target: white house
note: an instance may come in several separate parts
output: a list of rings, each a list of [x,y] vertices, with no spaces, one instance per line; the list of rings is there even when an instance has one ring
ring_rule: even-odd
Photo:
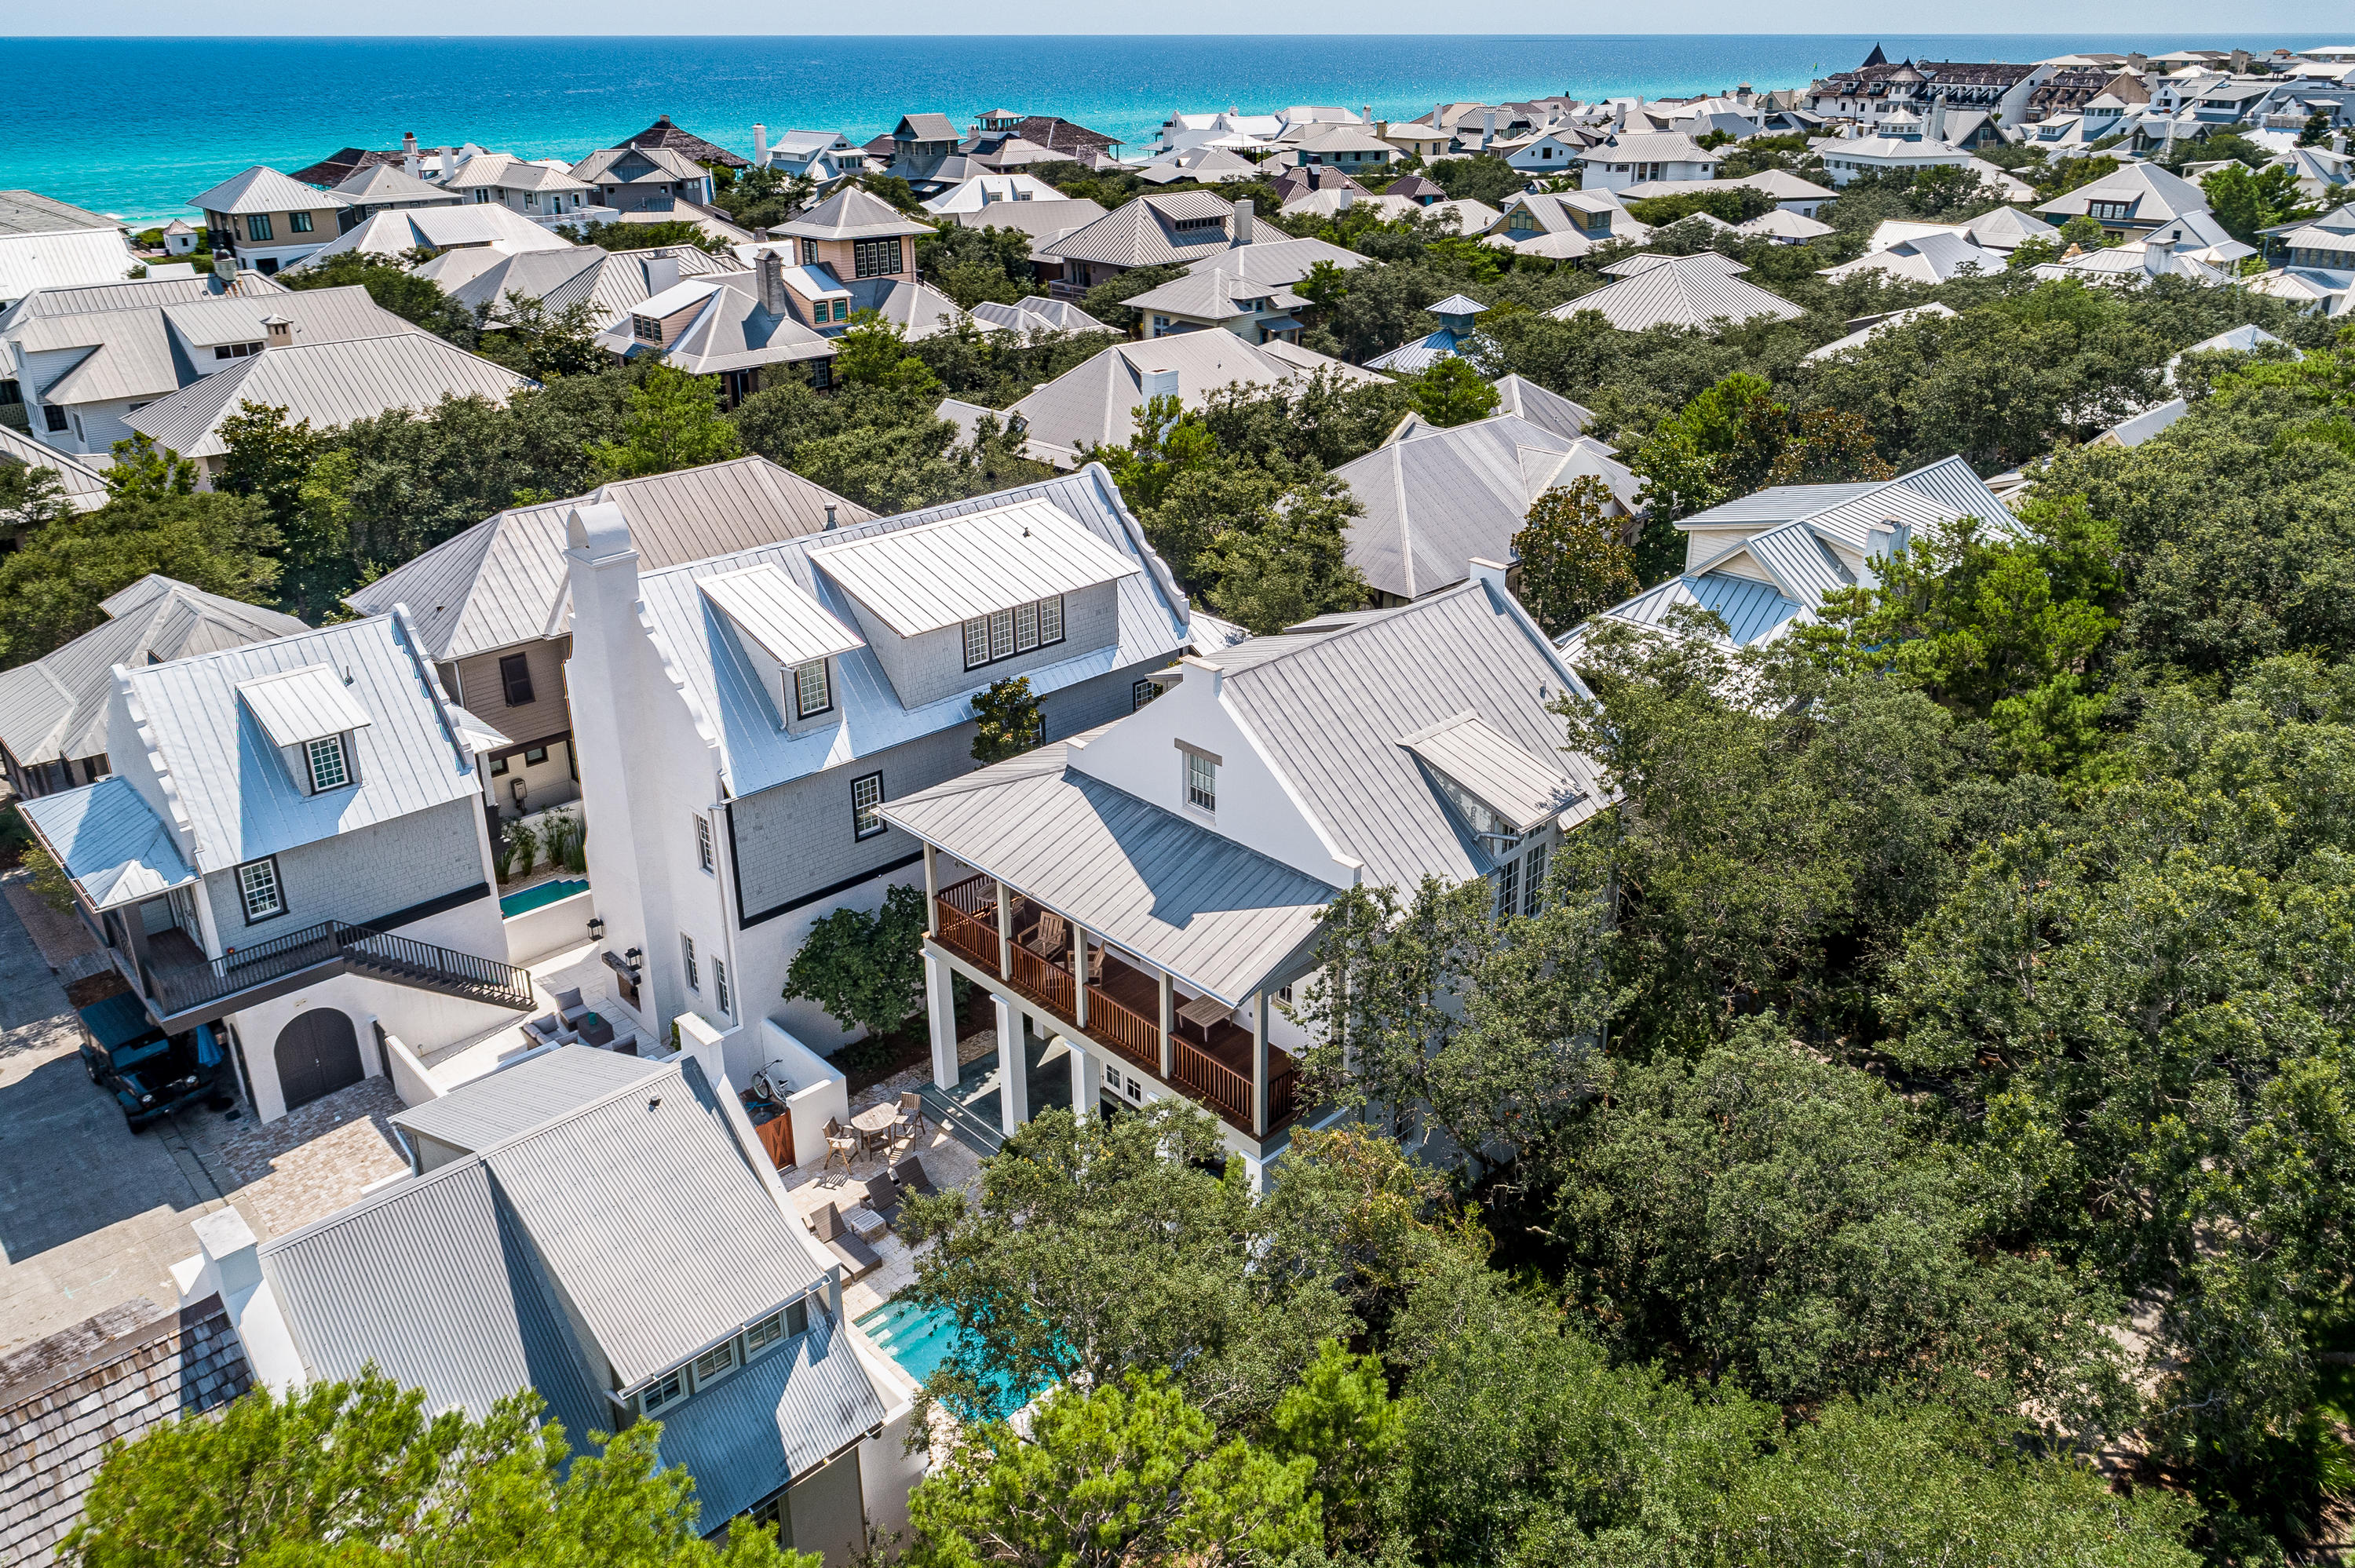
[[[0,311],[39,288],[66,288],[116,281],[126,278],[136,261],[121,223],[28,190],[0,191]],[[194,234],[182,224],[184,241],[176,249],[168,228],[165,237],[167,254],[183,255],[193,249]]]
[[[1914,172],[1936,166],[1968,167],[1977,161],[1966,149],[1928,138],[1904,139],[1875,135],[1826,139],[1812,144],[1823,160],[1827,175],[1835,188],[1849,185],[1862,175],[1900,171]]]
[[[975,214],[994,204],[1039,201],[1060,202],[1066,199],[1058,188],[1033,175],[1014,172],[975,175],[943,190],[922,204],[926,211],[937,214]]]
[[[823,185],[847,175],[863,170],[868,161],[864,149],[839,132],[789,130],[781,133],[773,143],[768,142],[766,127],[754,125],[754,166],[773,168],[792,176],[806,176]]]
[[[440,188],[456,195],[468,204],[496,206],[543,225],[594,221],[606,215],[591,209],[614,203],[602,203],[591,184],[557,160],[529,161],[506,154],[477,153],[459,163],[446,149],[441,156]]]
[[[1660,132],[1615,132],[1601,144],[1585,148],[1575,154],[1582,188],[1617,190],[1644,183],[1703,181],[1715,178],[1720,158],[1682,133]]]
[[[608,961],[631,981],[622,1001],[650,1033],[689,1013],[723,1031],[766,1018],[826,1051],[846,1036],[813,1002],[780,1001],[791,962],[814,922],[839,907],[874,908],[918,862],[918,844],[878,814],[885,804],[971,768],[972,698],[1000,680],[1027,679],[1051,736],[1065,736],[1131,710],[1146,683],[1188,645],[1187,603],[1102,467],[993,495],[647,570],[620,507],[591,503],[570,511],[566,551],[572,640],[566,680],[589,832],[587,858]]]

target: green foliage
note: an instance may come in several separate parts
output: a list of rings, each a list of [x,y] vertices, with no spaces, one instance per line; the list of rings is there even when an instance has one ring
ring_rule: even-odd
[[[486,1563],[620,1562],[682,1568],[816,1568],[816,1555],[782,1552],[773,1534],[738,1529],[722,1548],[699,1537],[692,1481],[684,1469],[656,1464],[660,1423],[642,1423],[611,1438],[589,1435],[601,1447],[571,1456],[560,1428],[538,1425],[539,1401],[527,1392],[502,1401],[479,1422],[457,1407],[427,1416],[422,1390],[402,1390],[372,1371],[352,1383],[317,1383],[284,1398],[258,1388],[218,1414],[168,1421],[111,1450],[59,1558],[74,1568],[227,1568],[246,1563],[334,1563],[361,1568],[431,1560]]]
[[[1634,550],[1623,536],[1625,524],[1608,488],[1593,476],[1581,476],[1541,494],[1527,514],[1526,525],[1510,542],[1519,566],[1519,599],[1551,633],[1558,634],[1640,590]]]
[[[157,448],[151,437],[136,431],[131,438],[112,443],[113,464],[101,474],[111,496],[156,497],[192,494],[197,491],[200,470],[194,460],[181,458],[176,450]]]
[[[2331,132],[2331,118],[2328,111],[2318,110],[2310,114],[2301,127],[2296,144],[2301,147],[2318,146],[2328,141]]]
[[[1013,757],[1038,747],[1044,735],[1044,724],[1038,699],[1031,694],[1027,676],[996,681],[972,699],[972,715],[976,722],[976,734],[970,752],[975,761],[986,765]]]
[[[1777,206],[1773,196],[1756,187],[1743,186],[1652,197],[1626,204],[1626,211],[1638,222],[1652,228],[1663,227],[1696,213],[1706,213],[1730,224],[1739,224],[1762,216]]]
[[[1310,1489],[1323,1506],[1325,1540],[1328,1547],[1363,1546],[1378,1535],[1391,1474],[1400,1457],[1412,1405],[1392,1399],[1385,1370],[1378,1355],[1352,1356],[1335,1340],[1323,1342],[1297,1384],[1280,1397],[1267,1422],[1271,1446],[1280,1455],[1313,1462]]]
[[[0,666],[11,667],[40,657],[103,621],[102,600],[150,573],[164,574],[228,598],[267,604],[279,576],[278,533],[259,500],[214,491],[197,493],[122,493],[94,511],[52,522],[27,537],[18,549],[0,556]]]
[[[1854,411],[1818,408],[1796,414],[1789,404],[1774,400],[1770,382],[1753,374],[1737,372],[1704,391],[1659,424],[1628,461],[1630,468],[1645,480],[1644,499],[1657,519],[1667,521],[1707,509],[1768,485],[1838,482],[1891,477],[1895,471],[1879,456],[1869,423]]]
[[[1187,275],[1186,266],[1174,263],[1132,269],[1090,289],[1081,301],[1081,309],[1114,330],[1125,333],[1135,330],[1142,318],[1124,302]]]
[[[877,513],[897,513],[1031,482],[1049,471],[1021,456],[1020,432],[985,417],[972,443],[959,443],[957,427],[935,416],[933,397],[893,387],[849,382],[826,394],[798,383],[787,383],[748,397],[730,417],[745,448]]]
[[[1472,199],[1497,208],[1526,186],[1529,179],[1499,156],[1482,154],[1433,161],[1425,172],[1443,187],[1450,199]]]
[[[837,380],[847,385],[880,387],[921,399],[937,400],[942,386],[923,361],[909,354],[902,330],[870,309],[854,312],[849,327],[836,338],[837,353],[832,367]]]
[[[966,310],[984,300],[1008,303],[1026,295],[1041,293],[1029,261],[1030,237],[1018,228],[971,228],[944,222],[939,228],[917,238],[916,261],[920,273]]]
[[[372,301],[379,307],[466,349],[474,347],[477,325],[473,313],[449,297],[438,285],[399,262],[355,250],[345,250],[312,265],[283,273],[279,281],[288,287],[302,290],[357,285],[366,288]]]
[[[0,461],[0,533],[13,536],[26,534],[70,515],[73,509],[67,499],[59,470],[44,466],[29,466],[11,461]]]
[[[785,999],[804,998],[815,1001],[846,1029],[863,1028],[872,1036],[890,1033],[920,1011],[924,1001],[921,940],[930,922],[922,890],[899,883],[887,890],[881,907],[873,913],[845,906],[817,921],[791,963],[783,994]]]
[[[810,204],[815,193],[815,183],[809,175],[791,175],[775,167],[764,166],[744,170],[724,184],[716,182],[713,204],[738,226],[753,231],[778,227]]]
[[[1175,1562],[1217,1568],[1285,1561],[1321,1543],[1316,1502],[1304,1489],[1316,1461],[1305,1456],[1284,1460],[1239,1437],[1221,1444],[1212,1422],[1165,1380],[1131,1372],[1119,1381],[1088,1390],[1060,1389],[1040,1403],[1025,1434],[1000,1421],[962,1433],[948,1463],[920,1484],[909,1499],[916,1542],[907,1560],[917,1568],[975,1568],[988,1563],[1031,1568],[1117,1568],[1125,1563]]]
[[[595,343],[600,319],[595,306],[583,300],[552,312],[539,300],[509,291],[495,312],[485,309],[477,313],[474,349],[480,355],[543,383],[556,376],[594,374],[612,364],[611,356]]]
[[[2258,231],[2316,215],[2320,208],[2307,200],[2296,181],[2295,171],[2286,164],[2275,164],[2254,172],[2246,165],[2233,162],[2207,175],[2200,185],[2216,218],[2236,238],[2245,243],[2263,244]]]
[[[572,243],[591,245],[613,252],[678,247],[692,247],[716,255],[727,250],[727,240],[707,233],[700,225],[690,219],[675,219],[651,223],[611,220],[559,226],[557,233]]]
[[[1468,361],[1451,355],[1434,363],[1412,383],[1411,393],[1415,409],[1431,426],[1450,427],[1489,417],[1498,408],[1499,395]]]
[[[78,901],[73,884],[55,858],[36,844],[26,844],[18,853],[17,863],[26,874],[27,889],[43,904],[60,914],[71,914]],[[12,809],[10,826],[22,832]]]
[[[616,479],[639,477],[704,465],[741,455],[742,450],[735,427],[718,409],[718,377],[700,376],[658,365],[630,393],[615,440],[590,443],[586,452],[607,477]]]

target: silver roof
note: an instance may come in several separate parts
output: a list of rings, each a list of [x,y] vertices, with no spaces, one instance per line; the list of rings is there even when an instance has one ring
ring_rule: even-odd
[[[732,272],[687,279],[638,307],[649,317],[694,311],[686,323],[659,350],[637,341],[628,319],[619,320],[600,334],[597,341],[610,351],[625,355],[653,355],[681,369],[698,375],[831,357],[837,353],[836,342],[797,321],[790,313],[773,313],[761,302],[751,272]]]
[[[698,579],[699,590],[745,634],[780,663],[790,668],[865,646],[863,638],[792,580],[775,563],[764,561],[751,567]]]
[[[500,405],[514,392],[537,383],[414,328],[387,336],[267,348],[127,416],[126,424],[191,458],[219,455],[227,451],[217,427],[245,401],[286,408],[289,422],[308,421],[319,430],[399,409],[430,409],[446,397],[480,397]]]
[[[425,202],[435,205],[455,205],[464,199],[453,192],[428,183],[406,172],[400,165],[389,162],[363,165],[331,188],[355,205],[390,201]]]
[[[608,483],[584,496],[505,511],[445,541],[348,596],[346,602],[367,615],[406,605],[430,658],[455,660],[564,633],[571,621],[564,556],[566,519],[576,507],[606,503],[621,508],[645,572],[823,531],[829,504],[843,527],[868,521],[874,514],[761,457],[753,456],[656,476]]]
[[[1401,737],[1399,743],[1437,771],[1456,783],[1524,834],[1536,830],[1575,804],[1580,793],[1565,771],[1553,761],[1532,753],[1490,727],[1477,714],[1468,709]]]
[[[255,165],[189,199],[186,205],[211,213],[237,215],[344,208],[353,205],[346,196],[303,184],[268,165]]]
[[[906,217],[889,203],[858,186],[849,185],[787,222],[770,230],[780,238],[806,238],[819,239],[847,239],[919,235],[932,232],[932,226]]]
[[[987,671],[976,672],[972,686],[916,709],[905,708],[871,650],[861,647],[840,656],[837,710],[820,724],[783,730],[759,673],[744,657],[728,623],[698,588],[702,577],[771,561],[840,620],[855,616],[846,590],[815,568],[814,539],[797,538],[641,575],[641,599],[688,691],[719,732],[723,772],[733,793],[743,795],[969,721],[971,696],[988,683]],[[1092,463],[1073,475],[867,523],[820,536],[826,542],[890,533],[944,518],[1034,501],[1052,504],[1112,552],[1144,567],[1117,579],[1118,641],[1027,673],[1033,694],[1044,694],[1143,661],[1167,659],[1187,646],[1185,600],[1101,465]]]
[[[821,539],[809,547],[818,567],[902,636],[921,635],[1014,606],[1116,580],[1142,570],[1135,556],[1114,550],[1050,503],[1028,499],[990,509],[943,517],[919,525],[876,532],[837,543]]]
[[[54,450],[27,434],[0,424],[0,461],[13,462],[27,468],[48,468],[58,474],[67,501],[77,511],[93,510],[110,498],[101,472],[89,459]]]
[[[0,236],[38,234],[96,228],[116,231],[123,226],[116,220],[29,190],[0,190]]]
[[[663,1075],[663,1066],[646,1059],[582,1045],[563,1045],[461,1086],[439,1097],[400,1111],[389,1119],[395,1127],[467,1153],[479,1152],[626,1087]]]
[[[1654,587],[1575,628],[1558,641],[1566,656],[1575,662],[1597,621],[1606,618],[1642,627],[1659,627],[1667,624],[1671,611],[1685,605],[1705,609],[1718,616],[1727,625],[1730,641],[1736,646],[1747,646],[1776,634],[1803,613],[1806,607],[1785,597],[1772,584],[1724,572],[1710,571],[1677,577]]]
[[[1039,253],[1060,260],[1101,262],[1130,269],[1191,261],[1230,246],[1228,228],[1233,206],[1204,191],[1139,196],[1098,219],[1039,248]],[[1219,220],[1197,228],[1179,228],[1178,224],[1208,218]],[[1271,227],[1267,231],[1273,238],[1282,234]]]
[[[347,691],[345,680],[331,665],[315,663],[272,672],[238,683],[235,688],[248,710],[275,745],[282,747],[372,726],[372,716]]]
[[[2160,222],[2210,208],[2209,200],[2200,186],[2148,162],[2123,164],[2112,173],[2038,205],[2034,211],[2059,218],[2085,215],[2094,201],[2131,203],[2130,217],[2137,224]]]
[[[1144,957],[1228,1002],[1238,1004],[1311,938],[1337,888],[1066,765],[1070,748],[1057,742],[883,806],[885,817],[1082,923],[1100,938]],[[1084,737],[1108,745],[1106,728]]]
[[[84,788],[41,796],[20,802],[18,808],[84,898],[98,910],[135,903],[197,880],[164,826],[128,779],[113,775]]]
[[[812,1308],[807,1332],[767,1352],[664,1416],[658,1449],[663,1459],[693,1474],[703,1519],[715,1521],[741,1512],[884,1424],[885,1407],[852,1346],[852,1339]]]
[[[434,249],[498,245],[510,249],[569,249],[569,243],[527,217],[497,204],[484,203],[461,206],[392,209],[375,213],[302,260],[301,268],[315,268],[336,255],[349,251],[395,259],[418,246]]]
[[[1016,402],[1007,411],[1024,418],[1032,445],[1072,461],[1082,445],[1124,446],[1135,432],[1135,410],[1145,404],[1144,377],[1149,370],[1175,370],[1178,397],[1188,408],[1199,408],[1210,393],[1231,385],[1271,387],[1327,369],[1347,384],[1383,380],[1374,373],[1288,344],[1251,344],[1231,332],[1192,333],[1111,346]]]
[[[1625,331],[1640,331],[1664,324],[1707,330],[1721,320],[1738,323],[1760,316],[1789,321],[1806,313],[1798,307],[1711,264],[1695,264],[1695,259],[1672,258],[1556,307],[1547,313],[1565,322],[1589,311],[1599,313],[1609,325]]]
[[[1420,423],[1333,471],[1347,482],[1364,512],[1348,524],[1348,557],[1375,589],[1406,599],[1417,599],[1470,577],[1472,559],[1510,560],[1513,538],[1525,525],[1529,507],[1548,490],[1584,475],[1601,479],[1627,511],[1635,511],[1639,482],[1603,443],[1582,436],[1566,438],[1513,414],[1498,414],[1472,423],[1440,429]]]
[[[1595,417],[1590,409],[1520,376],[1518,373],[1508,373],[1491,383],[1499,395],[1498,412],[1513,415],[1564,439],[1582,437]]]
[[[479,794],[472,757],[461,749],[444,716],[439,687],[405,627],[393,616],[338,624],[167,663],[126,669],[130,696],[147,762],[167,783],[180,831],[192,835],[197,870],[211,871]],[[270,736],[240,699],[238,687],[258,676],[317,664],[353,676],[346,693],[372,721],[352,737],[359,780],[352,787],[309,797],[294,788]],[[119,736],[111,758],[118,772],[140,764],[124,751],[132,737]]]

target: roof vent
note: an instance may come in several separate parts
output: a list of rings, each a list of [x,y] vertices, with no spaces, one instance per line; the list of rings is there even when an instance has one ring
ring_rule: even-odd
[[[657,1109],[662,1102],[659,1095],[649,1098],[647,1107],[650,1112]]]
[[[829,503],[826,505],[824,531],[834,531],[837,524],[837,504]]]

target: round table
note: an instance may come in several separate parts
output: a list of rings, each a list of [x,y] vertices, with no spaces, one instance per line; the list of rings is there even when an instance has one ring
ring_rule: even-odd
[[[851,1126],[861,1134],[863,1142],[869,1146],[880,1139],[887,1139],[891,1128],[899,1120],[898,1102],[892,1101],[879,1104],[855,1115],[851,1119]]]

